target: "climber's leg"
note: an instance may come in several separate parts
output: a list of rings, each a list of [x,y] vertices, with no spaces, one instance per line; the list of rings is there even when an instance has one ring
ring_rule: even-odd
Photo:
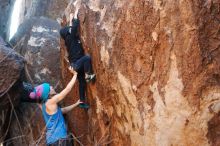
[[[84,56],[80,58],[75,62],[72,64],[73,68],[77,71],[82,68],[83,68],[85,73],[89,73],[88,74],[92,72],[91,61],[91,57],[87,55],[84,55]]]
[[[86,82],[95,81],[95,78],[97,76],[93,73],[92,68],[91,57],[87,55],[83,57],[85,58],[85,60],[84,64],[85,76]]]
[[[91,61],[91,57],[87,55],[83,56],[82,58],[84,62],[84,69],[85,73],[90,74],[92,73],[92,68]]]
[[[85,69],[81,68],[78,70],[77,80],[78,78],[79,83],[79,87],[80,101],[84,103],[81,103],[79,106],[79,107],[84,108],[89,108],[89,104],[88,106],[85,102],[85,98],[86,84],[84,70]]]
[[[84,70],[81,64],[74,62],[75,63],[71,63],[71,65],[76,72],[78,73],[77,78],[79,83],[79,87],[80,101],[84,102],[85,100],[85,93],[86,83],[84,77]]]
[[[83,67],[85,73],[85,77],[87,82],[94,81],[95,79],[95,74],[91,73],[93,72],[92,70],[91,57],[87,55],[84,56],[79,59],[74,63],[73,67],[76,71]]]
[[[79,82],[79,87],[80,101],[85,102],[85,94],[86,84],[83,70],[79,70],[78,73],[77,78]]]

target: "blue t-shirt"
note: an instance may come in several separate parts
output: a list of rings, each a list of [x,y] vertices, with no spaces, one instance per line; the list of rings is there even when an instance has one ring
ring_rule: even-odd
[[[46,123],[46,130],[47,130],[46,134],[46,138],[47,144],[51,144],[59,140],[59,139],[66,138],[67,138],[67,131],[64,118],[60,107],[58,107],[57,112],[52,115],[50,115],[47,113],[46,112],[46,108],[45,104],[43,104],[42,109],[42,111],[45,123]]]

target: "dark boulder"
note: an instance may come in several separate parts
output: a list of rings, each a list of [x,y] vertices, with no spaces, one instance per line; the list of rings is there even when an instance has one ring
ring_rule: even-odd
[[[0,141],[2,141],[5,137],[8,130],[9,125],[12,119],[11,120],[13,109],[18,105],[19,101],[19,96],[21,92],[22,86],[21,86],[24,70],[24,59],[12,49],[9,46],[9,45],[4,42],[2,38],[0,38],[0,137],[1,137]]]
[[[60,26],[57,22],[48,18],[42,17],[38,18],[34,17],[35,18],[28,19],[23,22],[20,26],[17,33],[15,35],[12,39],[11,42],[12,45],[16,45],[15,50],[20,53],[24,57],[27,62],[27,70],[29,74],[31,79],[35,84],[39,84],[43,82],[49,82],[53,85],[59,85],[60,75],[60,59],[59,55],[60,51],[59,38],[60,38],[59,33]]]

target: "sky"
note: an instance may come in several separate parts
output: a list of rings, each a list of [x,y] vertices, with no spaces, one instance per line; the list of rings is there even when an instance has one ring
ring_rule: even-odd
[[[21,10],[21,8],[22,0],[16,0],[14,6],[11,18],[10,31],[9,40],[11,39],[16,32],[19,24],[19,17]]]

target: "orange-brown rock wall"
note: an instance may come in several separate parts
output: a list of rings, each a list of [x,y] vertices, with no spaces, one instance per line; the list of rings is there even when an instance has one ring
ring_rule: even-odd
[[[123,145],[141,146],[152,145],[162,146],[177,145],[191,146],[204,145],[220,145],[219,131],[220,91],[219,85],[220,83],[219,57],[220,49],[219,41],[220,37],[219,29],[220,13],[220,2],[216,0],[205,1],[191,0],[179,0],[175,1],[171,0],[122,0],[118,1],[112,0],[107,1],[95,0],[83,0],[80,10],[81,38],[85,49],[92,57],[94,70],[97,76],[97,82],[88,86],[88,100],[91,106],[84,118],[79,116],[83,121],[79,127],[75,126],[73,130],[79,136],[83,133],[82,128],[89,133],[85,139],[91,146],[96,144],[116,146]],[[75,111],[67,116],[72,125],[77,121],[78,114],[73,115]],[[65,14],[75,10],[68,7]],[[78,98],[76,93],[71,97]],[[71,78],[64,78],[67,81]],[[81,126],[86,123],[85,127]]]

